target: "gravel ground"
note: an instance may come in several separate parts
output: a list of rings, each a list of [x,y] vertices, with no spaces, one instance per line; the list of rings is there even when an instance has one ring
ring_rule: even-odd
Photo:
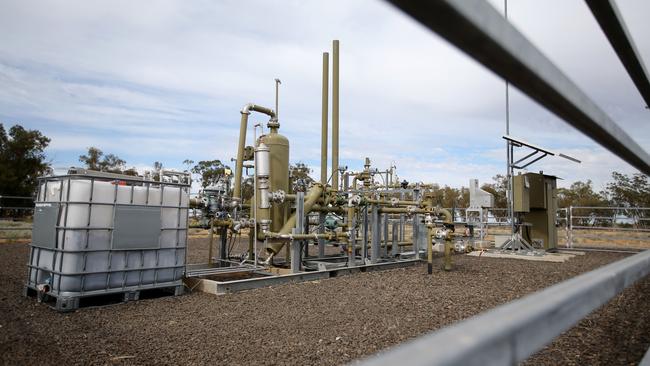
[[[443,273],[436,264],[433,276],[427,276],[425,265],[387,271],[365,273],[306,283],[284,285],[219,296],[197,292],[179,297],[165,297],[103,307],[87,308],[72,313],[60,314],[33,300],[20,297],[25,277],[28,248],[25,244],[8,244],[0,246],[0,350],[0,359],[5,364],[248,364],[264,365],[287,364],[339,364],[351,361],[470,316],[623,257],[616,253],[589,253],[564,263],[551,263],[457,256],[455,271]],[[650,279],[645,279],[558,339],[554,344],[529,360],[529,364],[628,364],[639,361],[650,342],[650,313],[646,311],[650,295]],[[191,246],[201,246],[197,240]]]

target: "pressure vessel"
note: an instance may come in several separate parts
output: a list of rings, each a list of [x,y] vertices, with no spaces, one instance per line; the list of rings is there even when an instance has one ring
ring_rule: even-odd
[[[278,133],[278,127],[271,127],[269,134],[263,135],[259,138],[258,144],[263,142],[269,149],[270,158],[269,191],[272,192],[282,189],[285,193],[289,193],[289,153],[290,149],[289,140],[284,136]],[[271,232],[278,232],[284,225],[286,218],[287,203],[280,204],[274,203],[270,211],[271,227]]]

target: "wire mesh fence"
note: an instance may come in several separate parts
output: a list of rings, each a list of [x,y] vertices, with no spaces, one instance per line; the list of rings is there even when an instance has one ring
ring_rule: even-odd
[[[0,195],[0,240],[5,241],[28,241],[31,237],[34,203],[33,197],[14,196],[6,195]]]
[[[567,247],[605,246],[637,248],[650,248],[650,208],[644,207],[605,207],[583,206],[572,206],[566,209],[567,237]]]

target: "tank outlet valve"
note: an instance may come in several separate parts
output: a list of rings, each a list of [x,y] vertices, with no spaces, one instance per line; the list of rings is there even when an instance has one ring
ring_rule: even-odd
[[[47,294],[50,290],[50,288],[49,284],[39,284],[36,286],[38,291],[45,294],[46,292]]]

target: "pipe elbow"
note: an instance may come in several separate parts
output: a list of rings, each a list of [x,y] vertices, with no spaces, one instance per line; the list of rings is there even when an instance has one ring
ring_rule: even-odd
[[[257,105],[253,103],[249,103],[245,105],[244,105],[240,112],[242,114],[249,114],[253,111],[265,114],[272,118],[273,119],[277,120],[277,116],[275,111],[272,109]]]
[[[240,112],[242,114],[250,114],[252,109],[255,105],[254,103],[246,103],[242,108]]]

